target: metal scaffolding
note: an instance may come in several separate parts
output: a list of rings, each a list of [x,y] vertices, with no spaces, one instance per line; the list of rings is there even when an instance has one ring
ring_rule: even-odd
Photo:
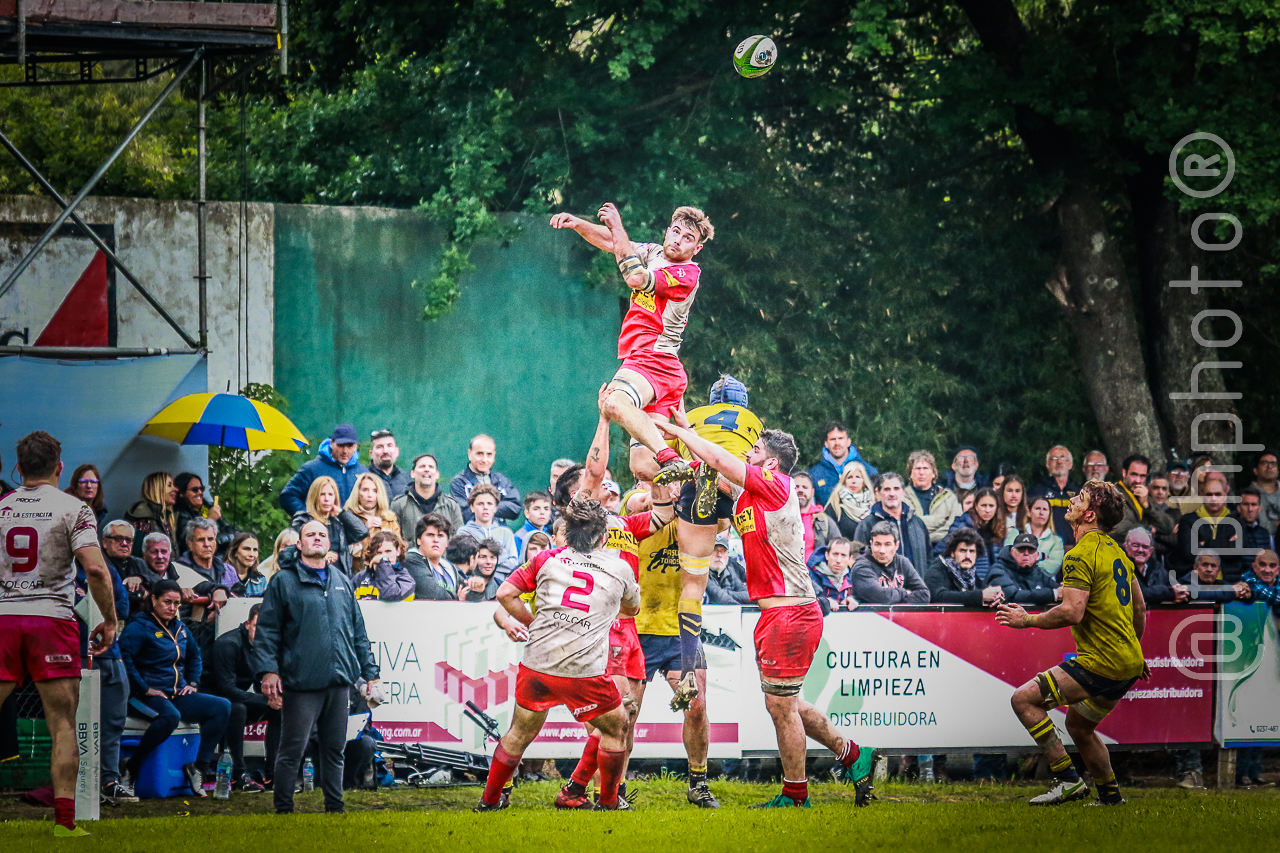
[[[19,80],[0,81],[0,86],[41,86],[141,82],[172,71],[174,77],[95,172],[70,200],[65,199],[1,130],[0,142],[62,210],[0,285],[0,297],[15,286],[23,272],[68,222],[85,235],[181,339],[183,346],[170,348],[76,348],[0,345],[0,355],[21,354],[49,357],[119,357],[203,352],[208,350],[206,236],[207,224],[206,102],[270,59],[279,56],[282,74],[286,68],[287,3],[210,3],[175,0],[0,0],[0,65],[17,65],[24,70]],[[194,70],[197,75],[197,253],[198,331],[191,335],[135,276],[97,233],[75,211],[170,96]],[[215,79],[220,63],[238,59],[241,67],[222,80]],[[104,75],[103,62],[118,66],[127,61],[131,74]],[[76,76],[55,72],[70,64],[79,67]]]

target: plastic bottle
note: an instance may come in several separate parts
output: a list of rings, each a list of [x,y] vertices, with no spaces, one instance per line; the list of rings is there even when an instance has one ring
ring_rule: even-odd
[[[229,799],[233,766],[229,750],[224,751],[216,766],[216,782],[214,792],[214,797],[220,799]]]
[[[920,755],[918,758],[918,775],[920,783],[931,783],[935,782],[934,767],[934,757],[931,755]]]
[[[304,764],[303,773],[303,792],[309,792],[314,790],[314,773],[315,775],[314,765],[309,757]]]

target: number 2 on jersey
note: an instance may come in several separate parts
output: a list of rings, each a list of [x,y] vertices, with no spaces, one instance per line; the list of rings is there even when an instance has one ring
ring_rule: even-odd
[[[583,612],[590,612],[589,604],[574,600],[573,595],[578,594],[584,596],[590,595],[594,588],[594,578],[590,573],[576,570],[573,574],[574,579],[582,582],[582,586],[571,586],[566,589],[562,598],[561,605],[565,607],[579,610]]]
[[[1124,565],[1123,561],[1116,559],[1113,565],[1113,577],[1115,581],[1116,595],[1119,605],[1126,606],[1130,603],[1131,595],[1131,590],[1127,572]]]
[[[5,548],[9,558],[13,561],[11,569],[14,574],[29,572],[35,569],[38,563],[39,551],[39,543],[38,532],[35,528],[27,527],[16,527],[9,530],[5,539]],[[19,546],[18,541],[20,537],[25,539],[25,545]]]

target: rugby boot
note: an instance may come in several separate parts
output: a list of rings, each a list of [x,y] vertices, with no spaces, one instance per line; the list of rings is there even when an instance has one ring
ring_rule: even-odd
[[[718,471],[705,464],[698,467],[695,479],[696,496],[695,496],[693,513],[695,518],[701,521],[709,520],[714,512],[719,495],[718,482]]]
[[[811,802],[808,797],[802,802],[798,803],[790,797],[783,794],[779,794],[769,801],[750,806],[749,808],[756,809],[783,808],[789,807],[812,808]]]
[[[583,793],[573,793],[567,784],[557,794],[554,803],[555,809],[566,810],[592,810],[593,804],[584,789]]]
[[[662,464],[653,478],[654,483],[661,486],[666,486],[672,483],[687,481],[695,478],[696,472],[689,462],[678,457]]]
[[[858,757],[850,767],[844,769],[841,775],[841,782],[855,785],[855,807],[865,807],[873,797],[873,774],[876,761],[879,755],[877,750],[861,745]]]
[[[693,670],[685,672],[675,686],[675,691],[669,707],[674,711],[683,711],[689,708],[693,700],[699,696],[695,673]]]
[[[1031,798],[1029,804],[1035,806],[1054,806],[1086,797],[1089,793],[1089,786],[1082,778],[1074,782],[1061,782],[1052,789],[1044,794]]]
[[[497,804],[490,804],[486,803],[482,800],[471,810],[476,813],[485,812],[491,812],[503,810],[509,807],[509,798],[504,795]]]
[[[711,792],[706,782],[701,782],[697,784],[689,787],[687,791],[687,798],[689,803],[704,809],[718,809],[721,805]]]

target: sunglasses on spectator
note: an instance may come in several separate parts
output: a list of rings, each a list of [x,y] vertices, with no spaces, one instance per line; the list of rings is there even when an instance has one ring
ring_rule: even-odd
[[[387,437],[394,437],[392,431],[385,429],[378,429],[371,432],[371,439],[375,440]]]
[[[102,538],[107,541],[126,542],[130,542],[134,541],[134,537],[130,536],[109,535]]]

